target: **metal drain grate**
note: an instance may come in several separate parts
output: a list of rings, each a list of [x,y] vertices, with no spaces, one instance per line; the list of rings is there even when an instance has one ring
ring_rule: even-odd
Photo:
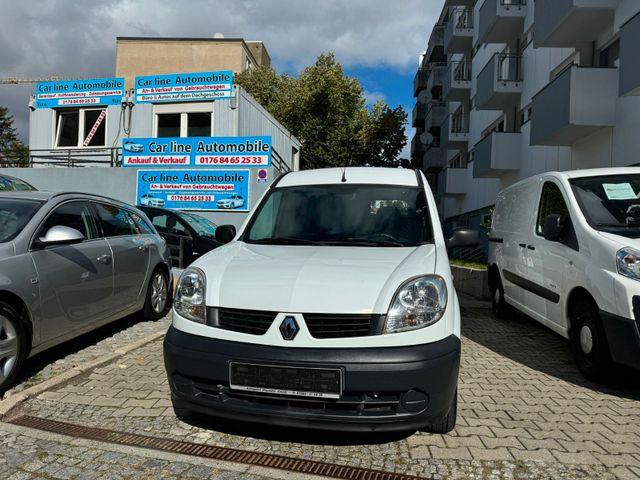
[[[30,416],[21,416],[11,421],[12,424],[79,438],[158,450],[192,456],[272,468],[289,471],[349,480],[418,480],[419,477],[375,470],[286,457],[282,456],[200,444],[153,437],[104,429],[82,426]]]

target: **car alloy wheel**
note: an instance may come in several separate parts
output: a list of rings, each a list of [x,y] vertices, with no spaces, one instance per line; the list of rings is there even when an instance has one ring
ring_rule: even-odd
[[[163,273],[159,271],[154,274],[151,286],[151,305],[155,313],[159,314],[163,312],[166,306],[168,295],[168,287]]]
[[[18,358],[18,335],[13,321],[3,316],[0,316],[0,383],[1,383],[12,374],[16,366]]]

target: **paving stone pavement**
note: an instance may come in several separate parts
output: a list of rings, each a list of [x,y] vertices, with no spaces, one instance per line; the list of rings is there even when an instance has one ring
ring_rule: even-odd
[[[16,385],[5,393],[5,399],[24,390],[69,370],[76,366],[99,359],[111,353],[124,345],[140,340],[151,334],[167,330],[171,321],[171,313],[164,318],[157,321],[145,320],[138,315],[132,315],[117,321],[46,351],[42,352],[27,360]]]
[[[162,357],[161,341],[155,341],[109,364],[78,377],[68,384],[43,393],[23,406],[22,413],[79,424],[174,439],[418,475],[428,478],[640,478],[640,383],[637,372],[625,372],[625,376],[606,387],[596,385],[584,379],[575,368],[565,341],[528,318],[519,315],[508,321],[496,321],[482,304],[473,304],[463,312],[463,356],[460,376],[458,425],[450,435],[434,435],[421,432],[405,436],[384,437],[371,435],[356,437],[340,436],[339,442],[331,435],[300,431],[264,429],[253,426],[219,422],[187,424],[176,419],[171,410]]]

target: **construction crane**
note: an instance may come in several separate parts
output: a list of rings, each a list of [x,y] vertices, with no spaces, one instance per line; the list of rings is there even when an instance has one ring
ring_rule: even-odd
[[[16,85],[23,84],[29,84],[41,82],[54,81],[75,80],[79,80],[88,79],[92,77],[81,77],[73,76],[75,77],[52,76],[48,76],[46,77],[36,77],[32,78],[24,77],[16,77],[0,78],[0,84],[12,84]]]

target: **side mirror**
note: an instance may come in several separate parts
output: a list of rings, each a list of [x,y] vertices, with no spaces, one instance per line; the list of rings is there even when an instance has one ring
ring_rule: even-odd
[[[215,236],[216,241],[221,242],[219,243],[225,244],[231,242],[236,235],[236,230],[235,226],[231,225],[224,225],[216,227]]]
[[[82,242],[85,238],[83,234],[77,230],[69,227],[59,225],[50,228],[46,233],[44,237],[40,237],[37,241],[38,245],[45,246],[68,245]]]
[[[476,247],[479,243],[479,233],[477,230],[465,229],[461,229],[454,232],[451,238],[446,241],[446,245],[448,249],[459,247]]]
[[[556,214],[551,214],[545,217],[543,228],[543,235],[546,240],[551,241],[558,241],[565,227],[566,223],[566,219],[564,216]]]

